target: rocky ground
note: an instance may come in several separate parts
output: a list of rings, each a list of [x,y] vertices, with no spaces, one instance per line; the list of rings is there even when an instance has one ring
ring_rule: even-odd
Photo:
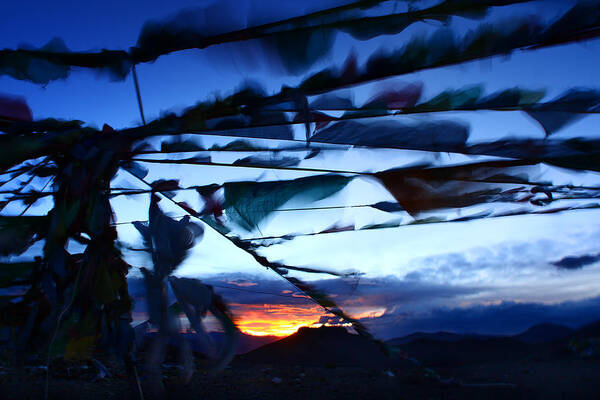
[[[425,337],[395,345],[395,353],[410,356],[413,362],[401,356],[389,359],[374,342],[337,328],[300,329],[296,334],[236,357],[226,370],[216,375],[210,374],[207,369],[208,361],[200,354],[195,352],[196,372],[189,383],[184,384],[179,376],[180,370],[177,364],[177,349],[172,345],[161,369],[168,399],[283,399],[287,400],[350,399],[440,399],[522,399],[527,400],[600,399],[600,354],[587,337],[598,337],[599,323],[585,328],[577,336],[536,343],[527,343],[509,337],[461,338],[451,341]],[[50,365],[48,399],[95,399],[102,400],[134,398],[128,379],[121,364],[99,352],[95,352],[91,361],[66,361],[57,357]],[[43,399],[46,380],[45,355],[29,355],[18,363],[9,350],[0,348],[0,399]],[[143,369],[145,352],[143,345],[137,353],[141,385],[147,400],[152,397],[155,382],[147,377]],[[418,359],[422,366],[415,364],[414,359]]]
[[[165,385],[170,399],[386,399],[583,399],[600,398],[600,361],[570,357],[560,361],[533,357],[515,362],[478,363],[460,366],[441,366],[434,369],[446,382],[436,382],[430,379],[427,370],[407,366],[385,369],[337,366],[333,363],[321,366],[289,366],[263,365],[235,362],[223,372],[216,376],[212,376],[206,372],[198,371],[190,383],[184,386],[179,379],[177,366],[167,363],[163,367]],[[125,377],[117,367],[107,363],[110,375],[102,377],[99,369],[91,362],[56,362],[51,366],[49,399],[95,399],[102,400],[131,398],[131,392]],[[43,399],[46,370],[42,367],[28,366],[18,368],[11,367],[4,361],[0,370],[0,398],[5,399]],[[148,396],[149,392],[148,382],[141,372],[141,381]]]

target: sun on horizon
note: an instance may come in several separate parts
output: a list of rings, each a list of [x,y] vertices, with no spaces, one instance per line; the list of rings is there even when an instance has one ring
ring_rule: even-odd
[[[237,317],[235,320],[237,326],[243,333],[255,336],[270,336],[285,337],[297,332],[298,329],[304,326],[311,326],[319,322],[320,318],[324,315],[323,309],[316,305],[303,305],[295,306],[280,304],[258,304],[254,305],[242,304],[230,304],[231,307]]]

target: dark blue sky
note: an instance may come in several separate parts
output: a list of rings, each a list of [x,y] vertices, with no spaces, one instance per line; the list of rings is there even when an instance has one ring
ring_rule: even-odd
[[[70,50],[127,49],[135,44],[143,24],[150,20],[162,20],[184,9],[197,9],[217,2],[179,0],[170,2],[150,1],[119,2],[111,0],[102,2],[55,1],[11,2],[3,6],[4,23],[0,27],[0,48],[14,48],[23,44],[40,47],[55,37],[62,38]],[[278,90],[282,84],[294,85],[303,77],[275,73],[258,53],[250,57],[237,55],[233,45],[211,47],[201,51],[190,50],[162,57],[154,63],[139,65],[138,70],[148,120],[157,117],[161,111],[183,108],[217,93],[228,94],[245,79],[256,79],[273,91]],[[471,63],[456,67],[438,69],[404,76],[404,81],[425,81],[425,95],[435,93],[452,85],[485,82],[489,91],[526,84],[536,88],[545,87],[551,97],[570,87],[590,85],[596,75],[595,66],[600,57],[597,40],[581,44],[514,54],[509,62],[503,61],[503,57]],[[100,126],[105,122],[118,128],[138,124],[139,120],[131,76],[125,82],[112,82],[106,77],[96,77],[90,71],[78,71],[65,81],[52,82],[45,87],[0,76],[2,92],[26,97],[36,117],[58,116],[68,119],[79,119]],[[330,65],[340,65],[352,48],[356,50],[361,62],[379,48],[394,49],[413,34],[428,31],[440,25],[432,23],[414,24],[399,35],[389,35],[366,41],[349,40],[348,35],[340,34],[331,54],[314,66],[313,70]],[[546,1],[494,9],[488,19],[508,22],[516,16],[533,15],[537,18],[550,19],[565,11],[572,2]],[[261,1],[261,11],[273,9],[282,15],[294,15],[304,8],[319,7],[342,2],[331,1],[314,3],[305,2],[300,6],[294,1],[275,2]],[[237,4],[236,11],[222,17],[223,26],[238,26],[245,20],[240,11],[249,0],[220,2],[220,4]],[[458,32],[475,27],[480,22],[456,17],[452,25]],[[356,89],[356,97],[367,96],[369,85]],[[219,28],[219,22],[213,22],[213,30]],[[278,15],[271,12],[271,19]]]

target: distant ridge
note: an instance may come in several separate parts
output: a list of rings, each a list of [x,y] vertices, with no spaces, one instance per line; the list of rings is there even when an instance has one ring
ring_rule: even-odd
[[[566,326],[550,323],[542,323],[531,327],[522,333],[512,336],[515,339],[527,343],[543,343],[556,341],[565,339],[573,334],[576,331]]]
[[[449,332],[441,331],[431,333],[425,332],[416,332],[412,334],[405,336],[388,340],[387,343],[391,345],[395,345],[406,344],[412,342],[416,340],[424,339],[428,340],[446,342],[455,342],[467,338],[488,338],[493,337],[488,335],[470,334],[461,334]]]
[[[513,339],[525,343],[542,343],[556,341],[568,338],[578,331],[562,325],[550,323],[543,323],[532,326],[523,332],[513,335],[488,335],[467,333],[463,334],[441,331],[429,333],[430,332],[418,332],[408,335],[388,340],[387,343],[391,345],[398,345],[407,344],[419,340],[424,340],[444,342],[456,342],[467,339],[478,339],[482,340],[489,339]],[[600,321],[597,321],[597,329],[600,333]],[[591,327],[595,323],[588,325]]]
[[[581,338],[585,338],[600,337],[600,320],[593,322],[582,327],[578,329],[573,333],[573,337]]]
[[[465,365],[488,362],[511,362],[529,358],[533,356],[543,359],[548,359],[554,357],[563,357],[569,340],[574,337],[600,337],[600,320],[576,330],[561,325],[549,323],[537,324],[518,334],[510,336],[489,336],[443,332],[427,333],[418,333],[390,340],[388,344],[396,346],[410,355],[431,366],[448,366]]]

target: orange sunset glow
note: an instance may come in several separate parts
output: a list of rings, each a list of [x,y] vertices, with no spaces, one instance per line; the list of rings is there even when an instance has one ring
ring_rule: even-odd
[[[301,326],[310,326],[317,323],[319,319],[324,313],[322,308],[316,305],[299,305],[269,304],[256,305],[236,304],[235,303],[230,305],[234,315],[236,324],[241,331],[247,334],[258,336],[272,335],[281,337],[290,335],[296,332]]]
[[[293,334],[301,327],[305,326],[318,327],[324,325],[319,323],[320,317],[327,315],[320,306],[313,304],[301,304],[297,305],[281,304],[252,304],[230,303],[229,307],[234,317],[235,323],[243,333],[255,336],[265,336],[269,335],[283,337]],[[382,316],[387,309],[379,307],[355,306],[348,307],[349,314],[356,318],[361,319],[376,318]],[[203,324],[208,331],[221,331],[218,321],[209,313],[203,320]],[[134,312],[134,321],[142,322],[148,318],[147,313],[143,312]],[[181,314],[179,320],[182,331],[189,329],[189,324],[185,316]],[[341,326],[352,326],[348,322]],[[332,326],[327,322],[324,326]]]

